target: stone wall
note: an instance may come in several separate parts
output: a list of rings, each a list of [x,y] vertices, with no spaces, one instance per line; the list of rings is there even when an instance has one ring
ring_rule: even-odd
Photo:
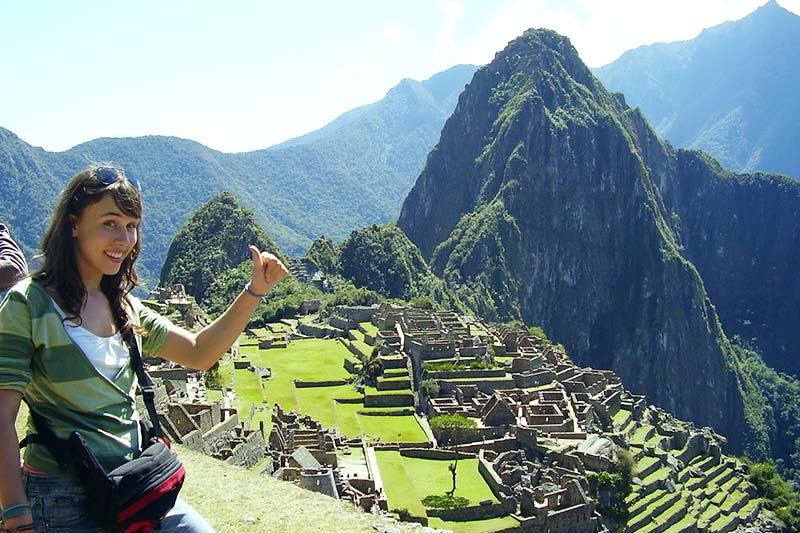
[[[378,305],[374,306],[334,306],[330,308],[332,315],[339,315],[357,323],[362,322],[371,322],[378,310]]]
[[[334,380],[318,381],[314,381],[292,380],[296,388],[307,388],[322,387],[337,386],[346,385],[348,382],[345,380]]]
[[[406,394],[390,394],[370,395],[364,396],[364,407],[398,407],[413,406],[414,404],[412,395],[408,393]]]
[[[424,448],[405,448],[400,450],[400,455],[409,457],[436,460],[454,460],[457,455],[459,459],[475,458],[476,453],[462,452],[457,453],[453,450]]]
[[[538,445],[538,436],[539,432],[535,428],[525,427],[517,427],[516,434],[517,440],[522,446],[527,448],[531,450],[535,450]]]
[[[302,488],[323,494],[338,499],[338,493],[336,489],[333,474],[331,469],[327,469],[318,472],[306,471],[302,471],[297,481],[298,485]]]
[[[700,432],[693,432],[689,438],[686,445],[686,449],[675,457],[685,464],[688,464],[694,457],[705,454],[709,449],[709,442],[706,436]]]
[[[490,462],[485,459],[485,455],[483,450],[480,450],[478,457],[478,469],[479,473],[487,484],[494,495],[499,501],[506,497],[504,492],[508,492],[510,487],[505,486],[497,473],[492,466]]]
[[[463,346],[459,348],[459,352],[461,356],[468,357],[476,357],[485,355],[487,352],[487,345],[475,345],[473,346]]]
[[[362,353],[360,349],[354,344],[350,342],[344,342],[341,338],[339,339],[350,352],[360,360],[365,361],[367,354]]]
[[[501,452],[513,450],[517,448],[517,439],[514,437],[505,437],[496,439],[474,442],[473,443],[461,444],[457,446],[458,450],[464,452],[478,453],[481,450],[491,450],[497,452]]]
[[[498,426],[468,428],[459,428],[449,432],[446,436],[451,443],[457,445],[468,443],[491,441],[493,439],[497,439],[505,436],[508,431],[510,431],[510,426],[506,425],[500,425]],[[434,431],[438,442],[443,445],[444,443],[440,438],[444,436],[440,432]]]
[[[199,431],[199,426],[194,421],[191,416],[186,410],[183,405],[177,404],[169,404],[167,415],[171,422],[171,424],[183,437],[193,431]]]
[[[266,454],[266,444],[260,431],[252,431],[247,433],[243,441],[233,448],[231,456],[226,459],[225,463],[233,464],[249,468],[259,462]]]
[[[375,410],[373,411],[357,410],[357,414],[360,416],[406,416],[415,415],[415,410],[410,407],[407,409],[400,409],[394,408],[391,410]],[[359,400],[351,403],[361,403],[361,399],[356,399]],[[340,403],[346,403],[344,402],[337,402]]]
[[[349,372],[352,374],[357,374],[358,370],[355,365],[355,362],[348,358],[344,358],[344,368]]]
[[[240,425],[238,415],[233,415],[216,425],[210,430],[202,435],[207,447],[212,455],[219,453],[219,451],[226,447],[229,439],[235,434]]]
[[[519,388],[530,388],[551,383],[555,380],[556,374],[552,370],[546,369],[513,374],[515,386]]]
[[[376,385],[377,390],[383,391],[392,390],[410,390],[411,386],[411,381],[409,377],[405,377],[404,379],[391,378],[387,379],[382,377],[378,377]]]
[[[487,505],[477,505],[454,509],[427,509],[426,512],[429,517],[437,517],[443,520],[452,521],[467,521],[488,519],[500,517],[508,514],[506,507],[500,503],[491,503]]]
[[[427,375],[429,379],[448,379],[471,378],[475,379],[499,377],[503,377],[507,374],[504,369],[464,369],[462,370],[436,371],[427,370]]]
[[[496,390],[503,390],[515,388],[515,383],[513,379],[509,378],[510,379],[496,380],[489,380],[487,379],[471,381],[470,384],[474,384],[482,393],[491,394]],[[439,380],[438,382],[440,386],[440,395],[450,395],[455,394],[456,386],[465,384],[462,382],[457,382],[445,380]]]
[[[614,464],[608,457],[578,451],[573,452],[588,469],[596,471],[610,471],[614,468]]]
[[[330,325],[338,329],[346,331],[355,328],[357,325],[357,323],[342,317],[333,315],[329,317],[328,322],[329,320]]]
[[[304,335],[317,338],[331,338],[343,336],[345,335],[344,331],[326,326],[319,326],[311,324],[307,324],[300,322],[298,325],[298,330]]]

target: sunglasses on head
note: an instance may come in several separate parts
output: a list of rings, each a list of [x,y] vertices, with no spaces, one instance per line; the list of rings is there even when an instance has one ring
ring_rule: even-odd
[[[127,176],[123,170],[112,167],[103,166],[95,169],[94,174],[101,183],[106,186],[109,186],[121,179],[127,179],[136,190],[140,192],[142,191],[140,182],[134,176]]]

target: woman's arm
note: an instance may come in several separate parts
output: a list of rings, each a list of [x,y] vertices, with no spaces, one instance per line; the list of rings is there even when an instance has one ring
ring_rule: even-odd
[[[0,506],[5,509],[22,504],[27,505],[28,503],[21,477],[19,443],[15,425],[22,395],[18,391],[0,389]],[[28,512],[25,514],[7,519],[3,526],[8,529],[25,524],[33,523],[32,515]]]
[[[243,290],[228,309],[214,321],[196,334],[172,325],[160,355],[169,360],[194,369],[207,370],[226,352],[243,331],[260,301],[258,297],[254,296]],[[250,246],[253,262],[253,270],[250,283],[250,291],[259,294],[266,294],[289,272],[277,257],[265,251],[261,252],[254,246]]]

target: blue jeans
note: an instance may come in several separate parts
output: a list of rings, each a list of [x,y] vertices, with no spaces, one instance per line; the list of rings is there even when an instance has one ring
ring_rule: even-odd
[[[23,483],[31,506],[37,533],[104,533],[105,529],[99,525],[86,513],[86,504],[87,494],[81,482],[66,480],[56,476],[32,473],[23,471]],[[179,497],[174,507],[161,522],[161,527],[156,531],[167,532],[194,533],[215,533],[213,529],[202,516]]]

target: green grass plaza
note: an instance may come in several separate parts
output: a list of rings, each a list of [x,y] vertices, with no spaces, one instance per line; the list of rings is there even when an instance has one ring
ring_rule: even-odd
[[[343,435],[349,437],[365,436],[370,440],[387,442],[427,442],[426,435],[413,415],[399,415],[389,416],[383,413],[402,410],[399,408],[365,408],[363,403],[344,403],[336,400],[357,400],[363,397],[351,384],[327,386],[295,387],[294,380],[312,382],[347,380],[353,376],[344,368],[344,359],[358,360],[340,341],[333,339],[299,339],[291,341],[286,348],[259,349],[256,343],[245,341],[240,346],[240,359],[247,359],[252,365],[271,368],[272,377],[261,381],[256,374],[246,369],[234,369],[232,362],[219,369],[227,381],[236,391],[235,405],[242,419],[246,421],[251,405],[260,408],[272,407],[277,402],[284,410],[307,414],[319,421],[327,428],[335,428]],[[271,409],[260,409],[253,419],[253,428],[262,419],[271,428]]]
[[[389,442],[426,443],[427,437],[414,415],[407,414],[409,407],[364,408],[363,395],[355,390],[352,384],[297,387],[294,381],[315,382],[347,380],[353,377],[344,366],[345,358],[357,363],[358,358],[351,353],[342,341],[334,339],[294,339],[284,348],[258,349],[258,341],[241,337],[238,360],[247,360],[252,365],[271,369],[271,378],[261,380],[257,374],[247,369],[235,369],[232,360],[220,366],[220,372],[226,384],[237,392],[233,405],[243,421],[250,420],[250,426],[254,428],[263,420],[267,433],[271,428],[271,414],[276,402],[285,410],[309,415],[328,428],[336,428],[341,435],[354,438],[362,436],[372,442]],[[443,494],[451,488],[452,480],[448,467],[451,461],[403,457],[396,451],[378,450],[377,457],[390,509],[408,509],[414,516],[427,516],[421,500],[431,494]],[[459,461],[456,495],[466,497],[473,506],[482,500],[497,501],[477,470],[477,458],[466,458]],[[460,532],[477,533],[501,530],[517,524],[511,516],[493,519],[464,522],[447,522],[437,518],[429,518],[430,526]],[[367,386],[366,393],[371,395],[390,394],[402,391],[379,391]],[[362,351],[368,347],[362,335],[355,335],[357,345]],[[218,391],[209,391],[210,400],[220,397]]]

